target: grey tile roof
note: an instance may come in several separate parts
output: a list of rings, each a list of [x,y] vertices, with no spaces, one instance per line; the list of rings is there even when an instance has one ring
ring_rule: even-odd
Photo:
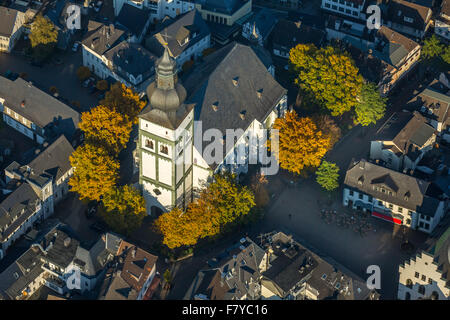
[[[398,156],[407,155],[412,160],[416,160],[421,152],[420,150],[425,144],[435,133],[435,129],[427,123],[427,120],[419,113],[415,111],[414,113],[404,112],[398,112],[393,114],[383,125],[378,131],[375,139],[379,141],[392,141],[395,145],[393,150]]]
[[[247,21],[250,25],[251,27],[255,26],[259,31],[263,39],[266,39],[276,24],[278,20],[278,18],[271,9],[265,8],[263,8],[257,12]]]
[[[404,58],[412,51],[418,46],[418,43],[389,28],[383,25],[377,32],[376,36],[375,47],[373,54],[380,59],[393,66],[398,67],[403,63]]]
[[[23,183],[12,192],[12,193],[8,195],[6,199],[1,202],[0,207],[0,241],[4,241],[26,220],[36,211],[36,206],[40,203],[40,199],[38,195],[28,183]]]
[[[246,130],[255,119],[262,122],[274,108],[279,101],[287,92],[271,75],[252,49],[247,46],[234,42],[204,58],[205,62],[201,65],[183,81],[185,85],[188,95],[187,103],[195,103],[195,120],[201,120],[203,129],[216,128],[225,134],[226,129],[241,129]],[[259,99],[257,90],[262,90],[262,95]],[[217,111],[213,110],[212,104],[217,105]],[[241,111],[244,115],[244,119],[241,118]],[[226,150],[225,154],[230,150]]]
[[[182,15],[175,20],[169,22],[169,24],[165,28],[154,34],[146,39],[146,46],[151,52],[157,56],[162,56],[164,49],[164,44],[167,43],[171,56],[177,57],[210,34],[209,28],[198,11],[194,9]],[[188,43],[183,45],[180,44],[188,35],[190,39]],[[191,37],[194,33],[198,34],[194,37]]]
[[[250,0],[225,0],[227,1],[221,0],[197,0],[197,3],[201,4],[202,8],[202,9],[210,11],[224,14],[228,15],[232,15],[248,2]]]
[[[112,24],[108,25],[103,24],[95,21],[90,20],[88,26],[88,31],[82,41],[82,44],[99,55],[103,55],[107,51],[122,41],[125,37],[125,29],[117,27]]]
[[[433,217],[441,200],[438,198],[442,193],[438,187],[429,182],[374,164],[363,159],[359,161],[352,162],[346,173],[344,184],[349,188],[361,191],[378,199],[398,205],[409,210]],[[391,194],[375,190],[376,186],[392,192]]]
[[[144,29],[147,23],[150,18],[150,10],[144,9],[140,9],[134,6],[127,3],[124,3],[119,14],[116,19],[116,23],[118,23],[125,28],[131,31],[135,35],[140,36]]]
[[[66,135],[69,140],[77,130],[80,119],[80,114],[62,102],[46,93],[19,77],[14,82],[8,79],[0,76],[0,97],[5,98],[5,104],[6,106],[34,123],[39,127],[55,133],[62,133]]]
[[[0,7],[0,34],[1,36],[10,37],[13,31],[13,30],[15,23],[18,14],[21,14],[17,10],[1,6]]]
[[[320,46],[325,36],[325,31],[317,29],[305,24],[300,21],[296,22],[284,19],[280,19],[276,24],[271,33],[272,44],[274,48],[284,47],[288,49],[292,48],[298,44],[307,44],[312,43],[316,45],[316,46]]]
[[[426,88],[418,95],[417,100],[419,108],[425,106],[426,110],[422,113],[426,117],[431,118],[443,123],[446,121],[449,115],[450,103],[450,96],[439,92],[432,88]],[[432,115],[428,112],[431,111]]]
[[[157,57],[140,45],[129,42],[125,40],[120,43],[109,50],[105,53],[105,57],[111,62],[114,72],[126,79],[128,79],[128,74],[132,75],[136,78],[137,76],[142,75],[142,81],[150,77],[154,74],[155,62]]]

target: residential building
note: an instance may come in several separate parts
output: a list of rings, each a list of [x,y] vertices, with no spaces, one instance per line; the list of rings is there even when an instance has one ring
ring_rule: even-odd
[[[442,2],[440,10],[439,17],[436,18],[435,23],[434,30],[436,34],[442,37],[447,40],[450,40],[450,0],[442,0]]]
[[[207,22],[211,32],[212,38],[212,42],[224,45],[229,42],[241,32],[241,26],[251,14],[252,8],[252,0],[231,0],[227,1],[219,0],[197,0],[194,7],[200,12],[204,20]]]
[[[99,281],[103,280],[107,268],[116,256],[122,240],[114,234],[106,233],[89,249],[83,248],[70,229],[65,225],[60,223],[37,242],[32,244],[30,248],[0,275],[0,298],[7,300],[22,300],[30,298],[40,287],[46,286],[60,295],[70,294],[75,291],[84,294],[93,290]]]
[[[296,22],[284,19],[281,19],[276,23],[270,36],[271,40],[270,40],[273,52],[274,55],[285,58],[289,58],[289,51],[298,44],[314,44],[318,47],[320,46],[325,38],[326,33],[322,30],[320,30],[305,24],[301,21],[296,21]]]
[[[242,36],[246,39],[250,40],[253,38],[257,39],[258,46],[266,46],[268,38],[278,20],[277,16],[275,14],[272,10],[263,7],[260,11],[254,12],[252,16],[243,26],[242,32]]]
[[[248,238],[242,238],[238,244],[226,251],[227,259],[223,258],[224,261],[218,261],[219,265],[209,269],[202,270],[197,274],[185,295],[184,300],[259,300],[261,296],[261,287],[259,283],[261,272],[264,268],[265,258],[266,253],[257,245],[252,240]]]
[[[438,237],[434,238],[428,246],[428,248],[423,249],[399,266],[399,281],[397,298],[400,300],[416,300],[420,299],[443,300],[450,300],[450,227],[445,232]]]
[[[421,47],[418,43],[399,33],[385,26],[381,26],[379,30],[369,30],[365,24],[361,24],[346,20],[342,20],[332,16],[327,23],[327,36],[329,40],[334,39],[339,39],[346,42],[352,46],[352,48],[358,50],[353,54],[358,58],[361,52],[364,54],[364,60],[356,59],[356,63],[364,77],[373,82],[377,83],[381,94],[385,96],[404,78],[415,68],[420,57]]]
[[[136,43],[141,43],[145,36],[147,32],[151,22],[150,16],[151,16],[150,10],[146,9],[139,9],[131,4],[125,3],[122,7],[119,14],[116,19],[116,24],[127,31],[127,37],[129,42]]]
[[[155,24],[160,21],[167,16],[173,18],[194,9],[195,5],[195,0],[114,0],[113,3],[115,16],[118,16],[124,4],[128,4],[142,10],[149,10],[151,22]]]
[[[366,20],[366,15],[364,10],[366,2],[365,0],[322,0],[321,9],[332,13],[354,18],[361,20]]]
[[[149,104],[144,108],[139,117],[139,148],[140,182],[147,205],[148,212],[168,210],[176,205],[182,207],[191,201],[193,191],[202,188],[213,173],[222,170],[229,170],[238,174],[248,172],[248,153],[245,159],[241,159],[242,165],[233,164],[239,147],[248,150],[246,136],[261,137],[265,128],[270,128],[277,117],[283,116],[287,109],[286,89],[279,85],[251,47],[236,43],[232,43],[204,58],[204,62],[192,73],[185,78],[182,85],[176,74],[176,63],[170,56],[167,49],[157,64],[156,81],[149,86],[147,93]],[[208,145],[203,140],[203,133],[210,128],[218,129],[225,149],[218,151],[211,164],[204,159],[203,149]],[[223,136],[226,130],[238,130],[235,144],[225,143]],[[247,102],[244,107],[242,101]],[[197,141],[195,147],[193,141]]]
[[[14,161],[5,170],[5,177],[7,185],[3,193],[7,195],[0,204],[1,209],[0,218],[0,258],[3,258],[9,246],[36,223],[46,219],[53,214],[55,205],[68,194],[68,181],[73,173],[73,169],[70,164],[69,157],[74,150],[72,146],[64,136],[62,136],[40,153],[29,163],[22,165]]]
[[[16,43],[20,38],[22,34],[23,30],[23,25],[26,21],[25,17],[25,13],[11,8],[0,6],[0,52],[10,52],[14,47]]]
[[[359,161],[352,161],[346,173],[344,184],[343,197],[343,205],[355,209],[371,213],[372,216],[427,233],[431,233],[446,213],[448,203],[447,196],[436,184],[419,179],[403,173],[397,172],[362,159]]]
[[[146,39],[146,48],[156,56],[162,56],[166,46],[171,57],[173,57],[177,63],[179,69],[188,61],[192,61],[201,56],[204,50],[211,46],[211,34],[207,25],[198,11],[194,9],[178,17],[174,20],[170,20],[163,24],[163,28]]]
[[[70,49],[73,37],[77,29],[69,29],[67,26],[67,19],[69,16],[68,9],[70,6],[75,4],[75,2],[64,0],[58,0],[48,5],[50,6],[46,10],[45,15],[54,25],[58,32],[58,35],[56,47],[59,49],[64,50]]]
[[[392,115],[383,125],[378,131],[374,139],[371,143],[370,154],[370,159],[383,161],[387,167],[397,171],[407,172],[407,170],[415,170],[418,164],[425,154],[433,148],[436,140],[435,128],[427,123],[427,119],[417,112],[412,113],[408,112],[397,112]]]
[[[438,81],[433,85],[429,86],[417,95],[415,103],[418,109],[425,118],[429,119],[430,125],[440,134],[447,130],[448,126],[450,109],[450,95],[443,93],[449,90],[442,90],[443,86]]]
[[[102,79],[112,78],[123,83],[127,86],[133,86],[139,92],[143,92],[150,81],[153,81],[155,56],[139,44],[126,42],[126,31],[113,25],[106,25],[93,21],[89,21],[88,33],[82,42],[83,61],[83,65],[89,68]]]
[[[307,248],[284,233],[275,231],[265,235],[261,239],[261,247],[265,249],[266,270],[262,272],[261,285],[261,295],[263,300],[322,300],[326,299],[341,300],[379,300],[379,294],[374,290],[368,288],[365,281],[336,263],[329,263]]]
[[[154,281],[158,281],[156,276],[156,262],[158,257],[151,254],[136,246],[124,241],[122,241],[119,247],[117,255],[118,259],[107,272],[100,290],[99,300],[143,300],[148,289],[151,288]]]
[[[432,12],[431,8],[410,1],[402,0],[391,0],[388,5],[388,9],[384,19],[386,26],[398,32],[414,38],[415,39],[422,39],[430,26],[432,22],[431,18]]]
[[[3,119],[5,123],[29,138],[40,144],[46,142],[51,142],[63,133],[70,142],[75,137],[80,119],[79,113],[57,99],[35,87],[32,83],[25,80],[19,77],[13,81],[0,76],[0,107],[3,114]]]

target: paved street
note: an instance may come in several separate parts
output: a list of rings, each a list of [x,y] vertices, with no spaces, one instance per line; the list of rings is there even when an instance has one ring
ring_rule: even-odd
[[[76,54],[69,50],[66,54],[61,54],[57,53],[53,56],[62,59],[62,64],[58,65],[51,62],[47,63],[41,68],[31,65],[24,56],[19,55],[15,53],[12,54],[0,53],[0,74],[2,75],[9,70],[16,73],[26,73],[26,80],[32,81],[34,85],[43,90],[49,92],[49,87],[54,86],[58,89],[60,97],[67,99],[68,102],[76,101],[80,102],[81,109],[73,108],[80,112],[84,111],[96,106],[97,102],[96,96],[89,94],[87,89],[82,87],[76,75],[77,68],[82,65],[81,49]]]

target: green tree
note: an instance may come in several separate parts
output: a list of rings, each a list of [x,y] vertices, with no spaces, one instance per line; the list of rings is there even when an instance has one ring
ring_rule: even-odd
[[[29,37],[35,58],[39,60],[43,60],[50,55],[56,45],[58,36],[58,32],[55,26],[49,19],[42,16],[43,15],[38,15],[35,19],[31,26],[31,32]]]
[[[103,201],[103,205],[106,210],[100,213],[104,220],[115,232],[123,234],[129,235],[141,226],[142,222],[146,215],[145,200],[135,188],[127,185],[119,187],[115,187],[105,194]]]
[[[317,177],[316,180],[325,190],[330,191],[335,190],[339,186],[338,182],[339,176],[339,167],[334,163],[332,163],[327,161],[323,161],[319,167],[316,172]]]
[[[442,58],[445,63],[450,64],[450,45],[447,45],[442,55]]]
[[[355,122],[360,124],[363,126],[367,126],[375,123],[384,116],[386,108],[386,103],[387,99],[382,97],[377,89],[376,85],[373,83],[367,83],[362,86],[361,94],[358,100],[358,103],[355,108],[356,117]]]
[[[333,46],[318,49],[314,44],[300,44],[290,50],[290,59],[291,68],[297,76],[295,83],[300,86],[302,91],[318,104],[330,110],[333,116],[341,115],[345,112],[350,111],[357,103],[357,98],[360,93],[363,83],[363,79],[349,54]]]
[[[434,34],[429,38],[424,40],[424,44],[421,50],[421,58],[427,60],[428,60],[441,55],[444,49],[443,45],[435,34]]]
[[[100,197],[104,195],[112,189],[115,185],[117,180],[119,169],[119,163],[113,158],[109,154],[104,148],[92,145],[93,144],[86,143],[85,145],[77,148],[73,154],[69,157],[71,165],[74,169],[74,175],[69,179],[69,184],[72,188],[71,191],[76,192],[80,195],[80,199],[100,200]]]

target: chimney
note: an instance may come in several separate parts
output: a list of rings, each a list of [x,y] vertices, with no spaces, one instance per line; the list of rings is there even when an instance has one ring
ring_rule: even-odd
[[[21,105],[22,108],[26,107],[25,106],[25,100],[22,100]]]
[[[134,257],[135,259],[137,251],[137,247],[134,247],[132,250],[131,254],[133,259]]]
[[[69,246],[71,242],[71,238],[70,237],[66,237],[68,238],[65,238],[64,243],[64,247],[68,247]]]

